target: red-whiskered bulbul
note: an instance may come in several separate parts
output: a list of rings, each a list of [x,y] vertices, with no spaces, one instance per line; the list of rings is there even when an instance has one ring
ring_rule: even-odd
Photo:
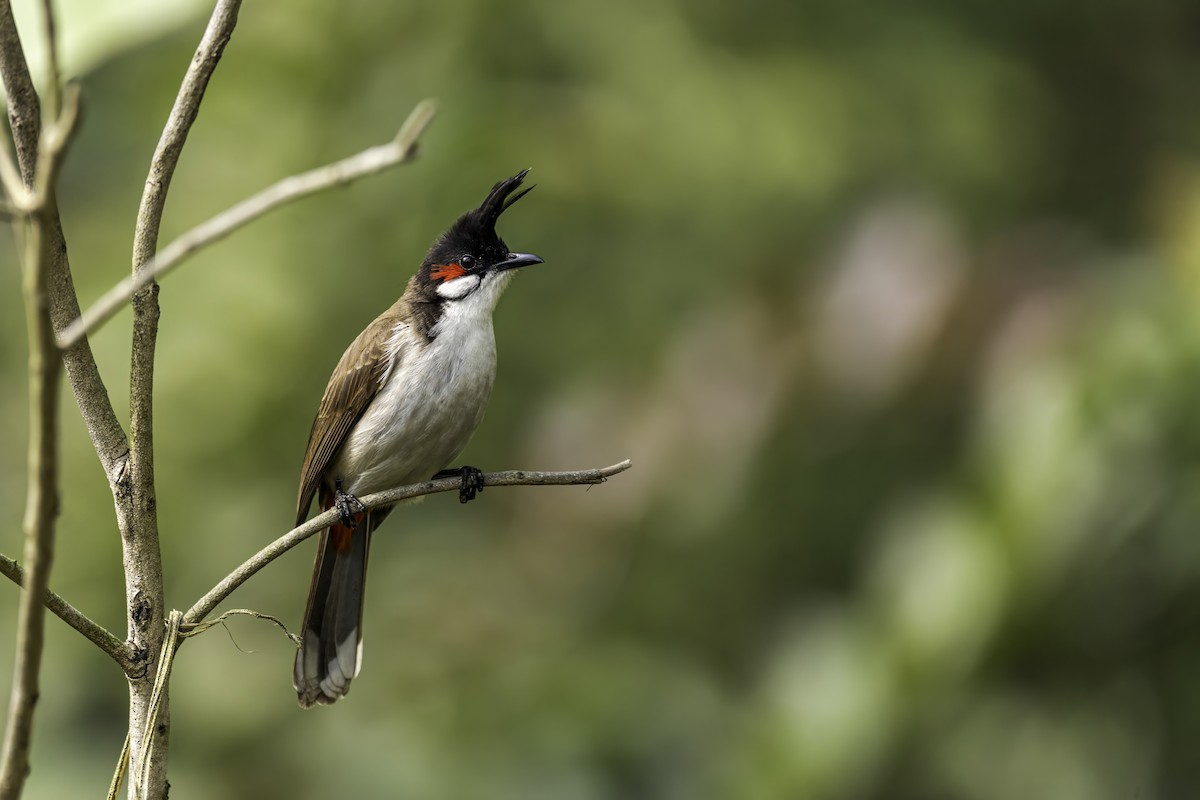
[[[366,569],[371,534],[392,510],[391,506],[364,511],[356,497],[448,474],[462,476],[460,500],[466,502],[483,489],[482,472],[473,467],[443,470],[465,446],[484,415],[497,367],[492,312],[517,268],[543,262],[537,255],[510,252],[494,229],[499,216],[533,187],[516,192],[528,170],[495,185],[479,207],[463,215],[435,242],[399,300],[376,319],[347,347],[329,380],[313,424],[301,473],[297,509],[297,526],[305,520],[315,495],[322,509],[337,508],[340,520],[320,535],[293,678],[301,707],[332,703],[346,694],[361,665],[362,621]]]

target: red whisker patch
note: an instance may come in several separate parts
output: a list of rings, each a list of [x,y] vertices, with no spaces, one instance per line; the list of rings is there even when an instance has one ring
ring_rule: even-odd
[[[435,280],[448,281],[462,276],[466,274],[466,270],[458,263],[451,263],[449,264],[433,266],[430,273],[430,279]]]

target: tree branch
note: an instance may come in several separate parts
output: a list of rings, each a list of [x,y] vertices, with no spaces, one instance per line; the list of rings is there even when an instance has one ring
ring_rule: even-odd
[[[47,589],[44,602],[46,607],[64,622],[81,634],[114,660],[123,670],[128,667],[129,657],[128,649],[123,641],[91,619],[55,592]],[[25,570],[15,561],[0,553],[0,574],[19,586],[25,586]]]
[[[151,282],[133,297],[133,327],[130,378],[130,422],[128,472],[128,506],[119,512],[125,574],[128,633],[133,651],[146,654],[148,668],[160,657],[164,633],[164,594],[161,553],[157,522],[153,437],[153,397],[154,363],[159,318],[158,285]],[[138,212],[132,255],[132,275],[139,275],[156,251],[161,220],[173,174],[211,78],[236,25],[241,0],[218,0],[185,76],[153,156]],[[145,674],[130,678],[130,756],[132,773],[146,778],[141,788],[143,799],[165,797],[169,710],[165,695],[154,727],[147,726],[153,689]],[[135,795],[139,789],[131,782],[130,792]]]
[[[58,47],[55,18],[52,0],[42,0],[43,40],[47,49],[46,60],[45,90],[47,98],[47,106],[46,113],[50,119],[57,119],[61,113],[60,91],[61,79],[57,47]]]
[[[195,120],[208,85],[236,24],[242,0],[219,0],[183,81],[153,156],[137,216],[133,257],[135,273],[154,256],[162,217],[170,184],[191,127]]]
[[[79,92],[69,92],[62,116],[45,127],[40,136],[29,229],[25,244],[23,291],[27,318],[29,361],[30,428],[28,452],[28,483],[24,523],[25,535],[24,560],[28,566],[18,612],[16,649],[11,695],[3,745],[0,751],[0,799],[12,800],[20,796],[30,768],[29,759],[34,713],[39,691],[40,668],[44,646],[45,604],[54,549],[55,521],[58,508],[59,461],[58,456],[58,400],[61,381],[61,362],[51,317],[48,278],[51,255],[47,230],[52,226],[54,189],[63,157],[78,120]],[[52,35],[53,22],[46,22],[47,36]],[[51,55],[55,46],[48,42]]]
[[[417,151],[420,136],[434,116],[435,107],[432,101],[426,100],[416,105],[392,142],[371,148],[331,164],[285,178],[184,233],[166,246],[136,274],[121,281],[92,304],[83,315],[64,329],[59,338],[60,347],[69,347],[110,319],[132,297],[143,287],[165,275],[198,250],[221,239],[261,216],[276,208],[315,193],[339,186],[412,160]]]
[[[7,147],[0,146],[0,182],[3,186],[6,194],[10,201],[5,204],[4,212],[6,216],[15,221],[23,222],[31,209],[33,197],[31,187],[26,186],[17,168]]]
[[[247,580],[274,560],[316,533],[328,527],[337,520],[337,510],[330,510],[317,515],[273,542],[248,559],[199,600],[183,616],[183,627],[189,627],[201,622],[221,602]],[[578,485],[603,483],[610,477],[627,470],[632,464],[629,459],[607,467],[577,471],[557,472],[513,471],[489,473],[484,476],[486,487],[533,485]],[[460,478],[445,478],[384,491],[359,498],[363,505],[368,509],[430,494],[459,490],[461,486]]]
[[[0,798],[18,798],[28,772],[34,710],[39,690],[39,676],[44,640],[44,598],[47,591],[53,552],[58,481],[57,438],[58,431],[57,404],[60,379],[58,354],[49,317],[49,305],[45,289],[45,267],[48,255],[43,225],[34,224],[26,239],[28,253],[24,281],[29,334],[30,426],[28,461],[28,484],[24,525],[25,535],[24,561],[30,566],[20,601],[12,689],[3,748],[0,752]]]
[[[26,187],[33,188],[41,126],[40,102],[34,87],[12,12],[9,0],[0,0],[0,73],[7,97],[8,115],[21,178]],[[69,381],[92,442],[114,492],[129,448],[125,433],[117,418],[88,342],[83,337],[61,354]],[[52,204],[46,211],[49,221],[46,232],[51,255],[48,282],[51,320],[56,331],[60,331],[79,316],[80,311],[71,273],[66,246],[56,206]],[[14,205],[19,205],[17,196],[9,195]]]
[[[10,0],[0,0],[0,76],[3,80],[7,97],[8,115],[22,179],[27,187],[32,187],[38,152],[38,145],[41,129],[41,114],[40,101],[34,86],[18,31],[13,18]]]
[[[24,284],[29,336],[30,428],[28,459],[28,484],[24,525],[25,535],[24,561],[29,565],[27,580],[20,601],[12,689],[3,748],[0,752],[0,798],[18,798],[28,772],[34,710],[38,695],[39,676],[44,640],[44,598],[47,591],[53,552],[58,481],[57,436],[58,431],[57,404],[60,379],[58,354],[49,318],[45,270],[47,258],[46,238],[42,224],[33,224],[26,239],[27,251]]]

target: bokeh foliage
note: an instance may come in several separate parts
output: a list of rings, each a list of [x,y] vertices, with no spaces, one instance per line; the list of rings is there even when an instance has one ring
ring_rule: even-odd
[[[164,240],[272,181],[388,138],[418,98],[437,96],[442,109],[417,164],[281,211],[208,251],[164,283],[157,392],[159,503],[170,604],[184,608],[242,558],[289,527],[299,461],[320,390],[344,345],[399,292],[433,236],[499,179],[530,165],[539,188],[503,221],[508,244],[547,258],[517,281],[496,316],[501,369],[488,417],[463,458],[485,468],[573,468],[634,458],[635,470],[598,489],[499,489],[462,508],[444,495],[394,514],[373,548],[364,671],[338,706],[301,714],[289,684],[291,645],[265,624],[236,620],[185,645],[173,680],[171,784],[185,797],[626,798],[1110,798],[1187,796],[1200,781],[1200,669],[1200,151],[1200,6],[1185,1],[844,3],[833,0],[381,3],[248,3],[179,166],[164,224]],[[88,33],[75,18],[88,113],[60,193],[76,279],[85,304],[127,271],[133,216],[153,146],[201,27],[203,4],[183,4],[186,22]],[[95,796],[106,783],[123,735],[124,687],[112,664],[52,621],[30,797]],[[106,487],[69,396],[64,400],[64,497],[54,587],[116,631],[123,623],[118,536]],[[5,244],[0,301],[0,548],[19,552],[25,427],[24,345],[14,248]],[[302,548],[239,590],[231,602],[299,622],[312,548]],[[93,339],[117,406],[125,403],[129,314]],[[0,641],[11,641],[12,612],[0,615]],[[0,608],[15,609],[16,591],[0,589]]]

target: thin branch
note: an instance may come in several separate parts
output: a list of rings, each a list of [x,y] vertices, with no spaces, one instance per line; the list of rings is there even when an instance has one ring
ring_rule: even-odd
[[[33,195],[31,191],[24,183],[8,149],[7,146],[0,146],[0,181],[10,202],[6,206],[5,211],[7,216],[22,219],[27,215],[31,207]]]
[[[39,102],[28,68],[8,0],[0,0],[0,71],[8,96],[8,113],[14,141],[18,154],[27,166],[27,180],[23,176],[7,146],[0,146],[0,180],[14,212],[12,216],[23,221],[32,207],[32,193],[33,173],[40,133]],[[20,243],[23,228],[18,227],[14,230]],[[18,130],[25,135],[18,137]]]
[[[131,348],[129,453],[127,475],[128,505],[120,512],[128,633],[131,649],[149,654],[149,666],[166,657],[162,652],[164,611],[165,606],[154,469],[153,393],[156,345],[160,312],[157,285],[151,282],[133,297],[133,327]],[[241,0],[218,0],[183,80],[153,156],[138,212],[132,252],[132,276],[140,274],[157,249],[160,224],[173,174],[211,78],[236,25]],[[130,782],[130,794],[146,798],[166,796],[166,770],[170,723],[168,703],[144,677],[130,680],[130,770],[139,780]]]
[[[157,247],[160,224],[172,178],[210,80],[236,25],[241,0],[219,0],[184,78],[152,159],[138,213],[133,256],[135,273],[153,257]]]
[[[181,630],[180,638],[188,638],[201,634],[218,625],[224,626],[232,639],[232,634],[225,625],[225,621],[231,616],[248,616],[261,620],[270,622],[280,629],[283,633],[294,645],[299,646],[301,640],[299,636],[292,633],[280,619],[271,615],[249,609],[237,608],[225,611],[215,619],[207,620],[188,626],[186,630]],[[233,641],[236,647],[236,640]]]
[[[0,73],[7,98],[7,110],[21,181],[30,191],[33,187],[41,128],[40,101],[36,92],[13,16],[9,0],[0,0]],[[124,467],[129,448],[125,433],[116,415],[88,342],[83,338],[61,355],[69,381],[92,442],[114,492]],[[57,332],[79,317],[80,311],[71,273],[66,244],[56,209],[50,209],[47,231],[51,260],[48,282],[52,322]],[[0,170],[8,171],[4,159],[0,159]],[[15,205],[21,206],[18,196],[10,195]]]
[[[56,214],[54,190],[61,169],[66,148],[76,131],[82,104],[81,95],[77,84],[71,84],[67,90],[67,102],[59,118],[45,127],[42,132],[36,167],[31,184],[26,187],[6,148],[0,148],[0,179],[12,203],[3,205],[3,212],[25,217],[40,216],[43,228],[48,227]]]
[[[54,187],[64,153],[78,122],[79,98],[78,90],[68,93],[62,116],[43,129],[38,149],[38,161],[34,187],[35,202],[26,243],[23,290],[28,326],[30,421],[27,474],[28,482],[24,523],[25,535],[24,561],[28,565],[18,612],[16,651],[8,716],[0,759],[0,798],[11,800],[20,797],[28,773],[34,713],[39,691],[39,678],[44,645],[45,604],[54,549],[55,523],[58,509],[59,469],[58,449],[59,431],[58,406],[62,364],[51,317],[48,278],[51,256],[47,231],[51,226]]]
[[[130,739],[127,733],[114,770],[114,774],[110,782],[109,790],[106,796],[106,800],[116,800],[128,769],[129,759]]]
[[[40,100],[35,89],[18,31],[12,13],[10,0],[0,0],[0,77],[3,81],[7,98],[7,110],[22,179],[26,186],[32,187],[41,129],[41,115]]]
[[[168,616],[167,627],[162,646],[143,729],[147,731],[157,731],[160,715],[166,711],[168,684],[179,642],[179,632],[182,616],[178,610],[172,610]],[[137,782],[140,792],[135,790],[131,793],[142,798],[154,797],[152,783],[157,778],[153,773],[154,766],[153,751],[156,741],[164,737],[151,736],[146,739],[146,749],[143,755]]]
[[[24,282],[29,334],[30,428],[28,459],[28,484],[24,525],[25,539],[24,557],[28,570],[20,602],[11,696],[3,746],[0,756],[0,798],[7,800],[20,797],[28,773],[34,711],[39,691],[39,677],[44,641],[44,603],[53,556],[58,478],[58,432],[57,403],[60,384],[60,364],[48,312],[49,305],[45,290],[46,239],[42,224],[34,224],[26,239],[28,251]]]
[[[198,250],[221,239],[261,216],[276,208],[315,193],[336,187],[412,160],[416,153],[420,136],[434,116],[435,107],[432,101],[424,100],[415,107],[393,141],[366,150],[337,162],[303,173],[285,178],[184,233],[166,246],[135,275],[121,281],[92,304],[81,317],[70,324],[59,337],[59,347],[67,348],[98,328],[118,311],[145,285],[165,275]]]
[[[82,108],[82,98],[79,84],[72,83],[67,86],[64,95],[64,103],[60,117],[53,123],[44,128],[40,147],[37,172],[34,183],[36,209],[35,213],[41,215],[43,223],[48,227],[51,223],[51,218],[57,216],[55,192],[65,153],[77,130]]]
[[[129,651],[123,641],[91,619],[55,592],[47,589],[44,602],[47,608],[64,622],[81,634],[114,660],[124,670],[129,664]],[[25,570],[15,561],[0,553],[0,574],[19,586],[24,586]]]
[[[46,101],[46,112],[50,120],[57,119],[61,113],[59,88],[61,84],[55,19],[52,0],[42,0],[43,41],[46,48],[46,81],[45,85]]]
[[[183,616],[183,626],[193,626],[202,621],[221,602],[247,580],[274,560],[316,533],[328,527],[337,520],[337,510],[330,510],[317,515],[273,542],[248,559],[193,605]],[[485,474],[485,487],[532,485],[578,485],[603,483],[609,478],[628,469],[632,465],[629,459],[607,467],[577,471],[559,472],[511,471]],[[359,498],[365,507],[369,509],[424,495],[458,490],[462,487],[460,478],[445,478],[384,491]]]

